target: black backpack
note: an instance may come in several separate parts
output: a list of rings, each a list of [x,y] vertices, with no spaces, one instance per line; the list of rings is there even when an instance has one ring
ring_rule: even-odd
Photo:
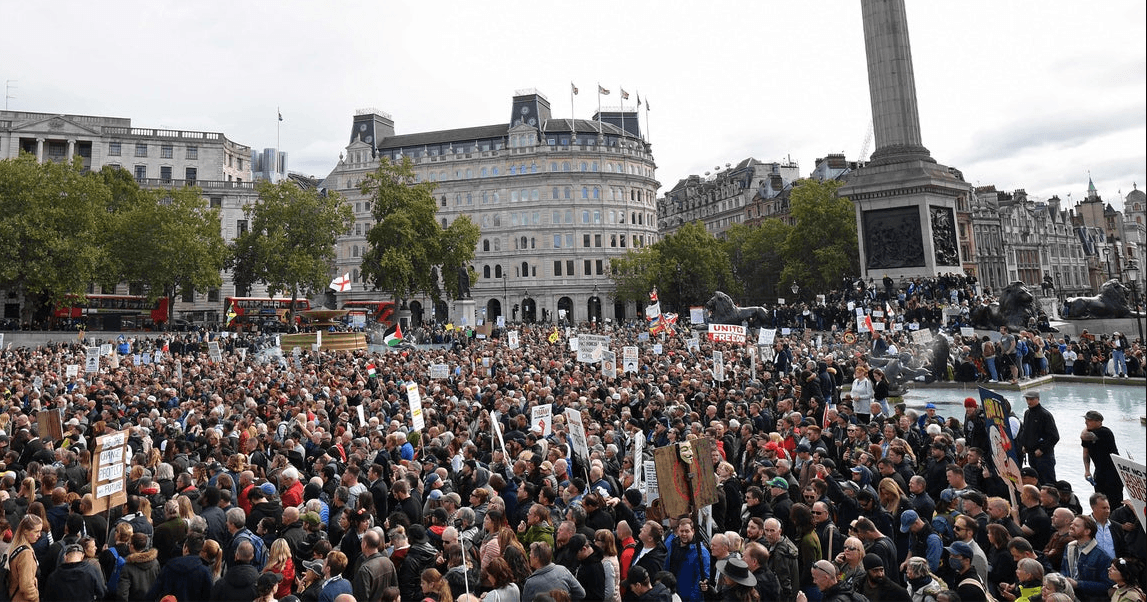
[[[9,602],[11,599],[9,595],[9,568],[10,559],[14,558],[23,552],[30,549],[28,545],[22,545],[14,550],[11,554],[6,556],[0,564],[0,602]]]

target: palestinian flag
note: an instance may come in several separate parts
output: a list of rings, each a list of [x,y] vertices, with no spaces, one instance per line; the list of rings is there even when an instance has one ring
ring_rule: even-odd
[[[385,344],[392,347],[398,346],[403,341],[403,335],[399,323],[396,322],[392,327],[385,332],[384,337]]]
[[[368,363],[366,366],[366,370],[368,377],[373,378],[377,377],[377,371],[375,365],[372,363]]]

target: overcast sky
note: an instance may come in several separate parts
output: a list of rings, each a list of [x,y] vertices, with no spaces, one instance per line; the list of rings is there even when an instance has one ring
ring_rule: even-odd
[[[283,112],[280,147],[290,154],[290,170],[325,177],[348,142],[353,112],[373,106],[393,114],[399,134],[508,122],[514,90],[536,88],[549,97],[554,117],[570,117],[570,81],[580,87],[572,112],[588,119],[597,107],[596,83],[614,91],[602,104],[617,105],[619,87],[650,102],[647,135],[652,143],[663,193],[681,178],[751,156],[764,161],[796,160],[806,176],[818,158],[837,151],[854,160],[862,150],[871,119],[859,0],[686,2],[676,1],[300,2],[99,2],[0,0],[7,27],[0,43],[0,80],[14,80],[9,109],[126,117],[136,126],[215,131],[257,149],[276,146],[276,108]],[[959,168],[971,183],[1079,201],[1086,193],[1089,170],[1106,201],[1147,185],[1147,19],[1143,0],[1098,2],[965,0],[941,2],[910,0],[907,7],[924,144],[938,162]]]

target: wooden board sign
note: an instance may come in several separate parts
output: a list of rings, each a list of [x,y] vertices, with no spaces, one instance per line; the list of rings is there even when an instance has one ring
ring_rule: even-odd
[[[704,437],[654,449],[654,459],[659,497],[667,516],[676,517],[688,514],[718,501],[715,467],[712,458],[712,442]]]
[[[111,507],[123,504],[127,502],[126,481],[127,474],[126,465],[127,456],[130,452],[127,446],[127,431],[121,431],[107,434],[96,439],[96,445],[93,451],[93,467],[91,481],[91,491],[93,495],[93,512],[102,512]]]

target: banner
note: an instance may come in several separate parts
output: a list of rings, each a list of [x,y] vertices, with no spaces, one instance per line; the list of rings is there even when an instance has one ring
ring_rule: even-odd
[[[638,348],[635,346],[624,346],[622,348],[623,368],[624,372],[628,373],[632,372],[635,373],[638,371]]]
[[[425,423],[418,384],[413,382],[408,382],[406,385],[407,396],[411,412],[412,422],[414,429],[421,432],[425,427]]]
[[[774,344],[777,331],[776,329],[767,329],[761,328],[758,333],[758,339],[757,344],[760,345],[771,346]]]
[[[720,342],[727,342],[744,344],[746,339],[746,327],[740,325],[720,324],[710,324],[708,328],[707,338],[711,341]]]
[[[1018,494],[1022,487],[1021,463],[1009,429],[1009,416],[1011,412],[1011,406],[1009,401],[1001,395],[986,388],[980,387],[979,391],[982,404],[985,412],[986,422],[994,465],[1001,478],[1010,483]]]
[[[607,351],[610,343],[610,337],[597,335],[587,335],[583,334],[577,337],[578,342],[577,353],[577,361],[584,363],[595,363],[602,360],[604,352]]]
[[[696,306],[690,306],[690,321],[694,324],[700,324],[705,323],[704,307]]]
[[[1147,470],[1144,465],[1117,455],[1112,455],[1111,458],[1124,484],[1125,490],[1130,494],[1128,498],[1132,505],[1141,527],[1147,530],[1147,508],[1145,504],[1147,500]]]
[[[604,378],[617,378],[616,353],[611,351],[604,351],[602,354],[602,373]]]
[[[723,353],[719,351],[713,351],[713,363],[712,374],[715,381],[724,382],[725,378],[725,369],[723,359]]]
[[[542,437],[549,437],[552,433],[552,404],[542,404],[533,407],[531,410],[531,428],[536,432],[540,432]]]

